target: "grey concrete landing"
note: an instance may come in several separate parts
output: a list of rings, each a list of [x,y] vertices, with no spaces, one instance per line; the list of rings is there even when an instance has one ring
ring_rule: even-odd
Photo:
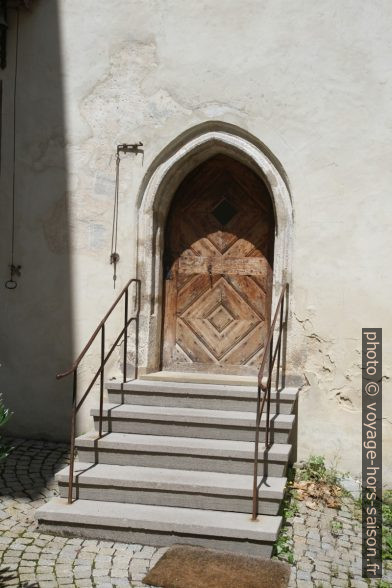
[[[160,468],[164,464],[165,468],[196,470],[242,474],[251,474],[253,470],[254,448],[254,442],[184,437],[119,433],[108,433],[99,440],[97,432],[91,432],[77,438],[76,443],[80,460],[84,462],[95,463],[103,463],[115,465],[137,465]],[[274,444],[266,451],[264,444],[260,443],[259,452],[260,474],[262,471],[264,460],[268,460],[267,476],[284,476],[291,451],[291,444]]]
[[[243,385],[247,386],[257,385],[257,375],[235,375],[211,373],[173,371],[164,370],[164,371],[152,372],[140,376],[140,379],[152,381],[162,381],[186,383],[194,384],[197,383],[239,385],[239,386]]]
[[[179,543],[207,546],[267,557],[271,555],[272,543],[276,541],[282,520],[279,516],[260,515],[256,522],[251,521],[248,514],[232,512],[208,511],[200,509],[178,508],[86,500],[78,500],[69,506],[64,499],[59,498],[51,501],[38,509],[35,515],[43,531],[54,532],[65,535],[77,533],[81,536],[91,538],[104,536],[107,540],[119,540],[127,542],[164,546]]]
[[[171,469],[84,463],[76,462],[74,473],[74,498],[120,502],[168,506],[198,508],[250,513],[252,506],[252,496],[253,476],[200,471],[192,471]],[[265,480],[260,478],[259,503],[259,514],[277,515],[284,492],[286,478],[268,476]],[[67,498],[69,469],[67,466],[56,475],[56,479],[59,483],[60,494],[62,498]]]

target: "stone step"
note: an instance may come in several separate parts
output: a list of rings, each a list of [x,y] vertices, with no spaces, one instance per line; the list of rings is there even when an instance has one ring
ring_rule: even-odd
[[[175,543],[197,545],[267,557],[271,557],[272,547],[277,538],[281,524],[281,516],[260,515],[257,521],[251,521],[248,513],[213,511],[196,509],[87,500],[77,500],[70,505],[62,498],[55,498],[38,509],[35,515],[42,532],[53,532],[60,535],[90,538],[105,538],[106,540],[135,543],[158,546],[171,545]]]
[[[219,385],[213,384],[159,381],[151,381],[140,379],[124,383],[108,382],[106,386],[110,403],[123,404],[131,404],[210,409],[221,409],[223,403],[225,410],[247,411],[256,412],[257,386]],[[292,414],[298,392],[297,388],[286,388],[278,392],[271,392],[271,413]]]
[[[249,475],[228,474],[212,472],[171,469],[84,463],[76,462],[74,472],[74,498],[89,500],[157,505],[162,506],[185,507],[213,510],[250,513],[252,508],[252,495],[253,477]],[[286,478],[269,477],[265,478],[260,477],[259,502],[259,514],[278,515],[280,503],[283,497]],[[68,486],[69,468],[67,467],[57,473],[56,478],[59,484],[60,496],[67,498]]]
[[[217,373],[201,372],[188,372],[178,371],[162,370],[157,372],[150,372],[147,374],[141,374],[139,379],[153,381],[162,381],[188,383],[199,383],[248,386],[257,386],[257,374],[249,375],[238,375]]]
[[[179,436],[220,439],[246,440],[250,441],[254,439],[255,415],[247,411],[231,411],[155,406],[133,405],[126,404],[120,405],[105,403],[103,409],[103,430],[113,432],[138,433],[143,434]],[[271,438],[272,443],[288,443],[295,419],[295,415],[270,414]],[[95,426],[98,430],[98,423],[99,409],[94,408],[90,411],[94,419]],[[261,421],[261,429],[264,429],[267,415],[263,414]]]
[[[246,474],[250,475],[253,471],[254,449],[254,442],[199,438],[119,433],[108,433],[99,440],[97,432],[93,431],[76,438],[76,445],[80,461],[92,463],[103,463],[115,465],[128,465],[154,467],[161,467],[177,469],[210,471],[215,472]],[[279,477],[285,474],[292,446],[288,444],[273,444],[266,450],[264,444],[260,443],[259,448],[259,461],[260,475],[265,475]]]

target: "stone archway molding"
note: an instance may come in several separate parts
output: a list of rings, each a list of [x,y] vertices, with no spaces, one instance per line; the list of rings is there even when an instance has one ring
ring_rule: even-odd
[[[222,153],[240,161],[249,167],[260,176],[268,187],[274,207],[275,217],[274,276],[272,310],[276,305],[276,299],[284,282],[291,282],[291,258],[293,227],[293,208],[287,178],[282,166],[270,151],[259,140],[238,127],[219,122],[213,123],[209,122],[190,129],[164,149],[154,161],[147,172],[139,192],[137,202],[138,229],[137,244],[137,273],[142,283],[142,294],[139,339],[139,374],[158,370],[160,366],[161,333],[162,329],[163,269],[164,229],[172,198],[178,186],[188,173],[198,165],[215,154]]]

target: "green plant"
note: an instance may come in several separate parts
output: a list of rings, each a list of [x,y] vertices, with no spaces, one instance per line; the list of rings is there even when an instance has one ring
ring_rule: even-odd
[[[392,527],[392,490],[387,490],[384,492],[383,499],[383,507],[382,505],[383,521],[384,525],[386,525]]]
[[[10,418],[12,413],[4,406],[1,395],[0,396],[0,427],[6,424]],[[3,441],[3,440],[0,436],[0,461],[8,456],[10,449]]]
[[[287,470],[287,484],[286,489],[282,503],[281,508],[281,513],[285,521],[294,517],[299,511],[298,502],[296,498],[296,492],[292,485],[295,478],[295,471],[292,467]]]
[[[323,480],[326,472],[325,461],[324,457],[320,456],[315,456],[313,454],[303,466],[300,471],[300,476],[302,480],[308,480],[319,481]]]
[[[285,528],[281,531],[275,546],[275,552],[278,557],[285,560],[290,564],[294,564],[294,556],[290,542],[290,539]]]
[[[340,535],[342,531],[343,526],[341,522],[336,520],[332,520],[330,524],[331,534],[336,537]]]
[[[323,482],[329,484],[338,484],[338,474],[336,468],[327,468],[325,464],[325,458],[322,456],[318,456],[312,455],[300,470],[299,475],[300,479],[306,481]]]
[[[274,552],[278,557],[278,558],[286,560],[289,564],[294,564],[294,555],[292,549],[292,543],[289,538],[288,531],[289,524],[286,520],[293,518],[298,513],[299,509],[295,494],[296,494],[292,486],[296,473],[293,467],[289,467],[287,474],[287,484],[285,494],[282,503],[280,511],[283,517],[283,524],[277,541],[274,548]]]
[[[382,560],[392,560],[392,490],[388,490],[384,492],[382,504],[382,518],[383,526],[382,535],[383,539],[382,556]]]
[[[283,515],[285,519],[290,519],[294,517],[299,512],[299,508],[297,502],[295,501],[293,496],[292,495],[290,500],[290,498],[285,499],[283,503],[283,510],[282,508]]]
[[[381,579],[379,580],[378,581],[376,585],[376,588],[390,588],[390,583],[387,581]]]
[[[383,495],[382,502],[382,559],[385,561],[392,561],[392,490],[386,490]],[[359,498],[354,501],[354,514],[358,521],[362,521],[362,510],[363,504],[374,505],[371,501],[365,499],[364,502],[361,495]]]

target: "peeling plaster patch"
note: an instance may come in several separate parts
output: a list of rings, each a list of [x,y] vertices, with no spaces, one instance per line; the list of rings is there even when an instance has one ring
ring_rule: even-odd
[[[315,339],[317,342],[322,343],[332,343],[332,340],[325,339],[315,333],[312,333],[305,336],[309,338],[310,339]],[[328,356],[331,361],[332,361],[330,358],[329,354]]]
[[[67,252],[68,248],[68,220],[66,195],[64,195],[49,211],[42,222],[44,235],[49,249],[52,252],[56,254],[63,254]]]
[[[310,320],[305,319],[298,321],[301,325],[304,333],[302,353],[303,358],[302,363],[307,384],[303,391],[310,393],[313,401],[322,401],[327,409],[333,410],[333,404],[340,410],[352,413],[360,412],[361,395],[359,387],[355,385],[355,381],[360,379],[361,365],[358,361],[352,362],[348,365],[344,365],[345,356],[343,350],[340,355],[336,342],[324,338],[314,331]]]
[[[317,376],[314,372],[306,371],[305,370],[304,374],[307,384],[310,388],[314,388],[318,389],[319,387],[319,381]]]
[[[340,355],[336,341],[323,337],[315,331],[309,317],[300,319],[294,312],[294,317],[302,328],[304,337],[302,339],[304,343],[302,349],[296,352],[296,357],[301,356],[301,361],[296,365],[302,365],[308,386],[303,389],[313,394],[317,393],[323,397],[323,402],[335,404],[341,410],[357,413],[360,409],[360,396],[359,389],[355,384],[355,380],[360,378],[361,370],[361,365],[359,361],[352,362],[348,365],[344,365],[344,351]],[[356,353],[361,355],[356,348]]]
[[[109,66],[105,76],[98,81],[89,91],[80,102],[80,109],[83,116],[93,133],[92,137],[93,141],[100,137],[118,137],[131,124],[133,128],[152,123],[156,127],[161,125],[170,117],[176,114],[190,114],[190,112],[173,99],[169,91],[164,88],[159,88],[153,93],[144,91],[144,83],[158,66],[155,43],[143,43],[127,40],[115,46],[111,54]]]
[[[173,115],[178,114],[179,108],[179,104],[175,101],[167,90],[161,89],[151,96],[146,102],[147,108],[147,114],[154,126],[157,127],[161,126],[165,121],[173,116]]]
[[[302,319],[300,318],[296,312],[293,312],[293,316],[298,323],[305,329],[305,328],[307,324],[312,325],[311,321],[310,319],[306,317]]]
[[[343,409],[348,410],[352,412],[357,412],[360,410],[360,406],[358,404],[358,399],[351,397],[355,395],[353,391],[343,388],[338,390],[333,390],[330,392],[334,392],[334,397],[337,402]]]
[[[325,372],[333,373],[336,367],[335,363],[331,358],[330,354],[328,353],[323,352],[321,348],[319,351],[323,356],[324,362],[323,360],[322,369]]]
[[[157,67],[154,43],[146,44],[130,41],[125,41],[115,45],[111,53],[108,69],[105,76],[101,77],[89,90],[80,102],[80,111],[91,129],[93,139],[98,135],[114,136],[119,130],[120,125],[127,121],[130,113],[132,113],[132,123],[137,126],[143,124],[143,99],[140,89],[140,84],[150,71]]]
[[[210,118],[216,118],[218,119],[222,117],[227,114],[233,114],[242,116],[242,117],[248,114],[244,111],[236,108],[232,108],[232,107],[222,103],[216,102],[212,102],[207,104],[200,106],[199,110],[204,114]]]

